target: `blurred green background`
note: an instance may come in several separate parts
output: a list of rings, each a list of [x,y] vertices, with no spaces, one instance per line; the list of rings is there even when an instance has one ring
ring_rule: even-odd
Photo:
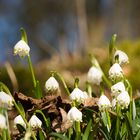
[[[135,91],[140,88],[139,84],[140,82],[140,66],[139,68],[140,51],[140,0],[123,0],[125,1],[117,0],[39,0],[41,1],[33,0],[0,0],[0,48],[1,52],[0,59],[0,81],[2,81],[8,85],[12,91],[20,91],[29,95],[32,93],[32,83],[31,78],[27,64],[27,59],[21,59],[17,56],[13,56],[13,48],[16,42],[20,40],[20,33],[19,31],[20,27],[24,27],[28,35],[29,45],[31,48],[31,57],[34,65],[37,78],[41,81],[42,89],[44,89],[44,84],[48,77],[51,70],[56,70],[63,75],[69,85],[73,85],[73,81],[74,77],[80,77],[80,85],[82,88],[86,80],[86,74],[91,64],[89,60],[88,54],[93,53],[97,58],[106,74],[108,75],[109,64],[108,59],[108,44],[112,34],[116,33],[118,36],[116,46],[127,53],[130,59],[130,63],[123,68],[128,78],[133,85]],[[16,76],[16,80],[13,76],[12,68]]]

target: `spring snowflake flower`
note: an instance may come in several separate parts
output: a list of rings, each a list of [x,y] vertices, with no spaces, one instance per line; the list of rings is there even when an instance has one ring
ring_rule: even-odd
[[[117,83],[111,87],[112,96],[113,96],[117,97],[121,92],[125,91],[125,87],[123,82],[119,82]]]
[[[22,115],[18,115],[14,120],[14,126],[16,129],[16,125],[19,124],[25,128],[26,128],[26,125],[22,117],[20,116]]]
[[[75,88],[70,95],[70,99],[73,100],[77,101],[79,103],[83,103],[85,99],[89,98],[88,97],[87,93],[82,91],[78,88]]]
[[[76,107],[72,107],[69,111],[67,115],[68,119],[72,122],[77,121],[82,122],[82,112],[79,111]]]
[[[59,90],[59,85],[55,78],[53,76],[51,77],[47,80],[45,84],[45,88],[47,93],[53,93]]]
[[[98,102],[99,110],[104,111],[105,109],[109,109],[111,106],[110,100],[104,95],[101,95]]]
[[[0,114],[0,129],[6,129],[7,127],[6,123],[6,119],[4,115]]]
[[[12,109],[13,104],[14,106],[13,102],[13,98],[9,95],[2,91],[0,93],[0,107],[3,107],[9,109],[9,110]]]
[[[18,42],[17,43],[14,47],[14,55],[19,55],[20,57],[24,57],[29,55],[30,48],[25,41],[21,40]]]
[[[117,79],[119,79],[123,77],[123,71],[119,64],[118,63],[114,63],[116,64],[113,64],[109,70],[109,76],[112,80]]]
[[[128,108],[128,107],[130,103],[130,97],[127,91],[124,91],[118,95],[117,98],[117,102],[118,104],[122,109],[127,108]]]
[[[40,119],[35,115],[34,115],[30,118],[29,123],[29,125],[33,128],[41,128],[42,123]]]
[[[103,75],[101,71],[97,68],[93,66],[89,69],[88,73],[87,78],[88,81],[94,84],[99,85],[100,85],[100,84],[102,81],[102,75]]]
[[[115,63],[115,59],[118,55],[118,63],[121,65],[129,62],[128,57],[126,53],[120,50],[117,50],[114,55],[114,61]]]

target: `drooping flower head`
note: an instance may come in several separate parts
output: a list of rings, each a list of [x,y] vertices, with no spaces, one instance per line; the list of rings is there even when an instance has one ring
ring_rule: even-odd
[[[24,40],[21,40],[18,42],[17,43],[14,47],[14,55],[19,55],[20,57],[24,57],[29,55],[30,48]]]
[[[0,93],[0,107],[3,107],[9,109],[9,110],[12,109],[13,104],[14,106],[13,102],[13,98],[9,95],[2,91]]]
[[[0,129],[6,129],[7,128],[6,119],[4,115],[2,114],[0,114]]]
[[[116,64],[113,64],[109,70],[109,76],[112,80],[119,79],[123,77],[123,71],[119,64],[118,63],[114,63]]]
[[[59,89],[59,85],[55,78],[52,76],[46,81],[45,86],[45,88],[47,93],[53,93],[58,91]]]
[[[114,55],[114,62],[117,60],[115,60],[117,56],[118,59],[118,63],[121,65],[129,62],[128,57],[126,53],[120,50],[117,50]]]
[[[114,97],[117,97],[121,92],[125,91],[125,87],[123,82],[119,82],[117,83],[111,87],[111,93],[113,94],[110,94]]]
[[[29,125],[33,128],[41,128],[42,122],[36,115],[34,115],[30,118],[29,123]]]
[[[75,88],[70,95],[70,99],[73,100],[77,101],[79,103],[83,103],[85,99],[89,98],[88,97],[87,93],[82,91],[78,88]]]
[[[89,82],[97,85],[101,85],[100,84],[102,81],[102,75],[103,75],[101,71],[97,68],[94,66],[92,66],[89,70],[88,72],[87,79]]]
[[[122,109],[127,108],[128,108],[128,107],[130,103],[130,97],[127,91],[124,91],[120,93],[117,97],[117,102],[118,104]]]
[[[111,106],[110,100],[104,95],[101,95],[98,102],[98,106],[100,111],[104,111],[105,109],[109,109]]]
[[[14,122],[14,126],[16,129],[16,125],[19,124],[25,128],[26,128],[26,125],[22,117],[20,116],[22,115],[19,115],[15,117]]]
[[[79,121],[77,122],[82,122],[82,112],[79,111],[76,107],[72,107],[69,111],[67,115],[68,119],[72,122]]]

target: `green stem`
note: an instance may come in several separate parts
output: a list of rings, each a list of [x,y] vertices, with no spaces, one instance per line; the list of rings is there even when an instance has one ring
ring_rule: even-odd
[[[81,138],[81,133],[80,122],[78,121],[75,122],[76,135],[76,140],[80,140]]]
[[[109,128],[109,132],[110,132],[111,126],[111,122],[109,114],[110,113],[106,110],[105,110],[107,118]]]
[[[31,59],[29,54],[28,56],[28,62],[30,70],[32,77],[33,85],[35,89],[36,87],[36,81],[34,73],[32,64]]]

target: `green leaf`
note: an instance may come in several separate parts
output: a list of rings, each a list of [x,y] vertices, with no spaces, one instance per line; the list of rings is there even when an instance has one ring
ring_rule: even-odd
[[[43,132],[41,131],[43,130],[39,130],[39,135],[38,133],[39,137],[39,140],[45,140],[45,137]]]
[[[36,95],[35,93],[37,99],[40,99],[42,96],[42,92],[39,81],[37,79],[36,84],[35,91]]]
[[[67,137],[63,135],[58,133],[53,132],[48,135],[52,136],[57,137],[61,139],[62,140],[69,140],[68,137]]]
[[[82,138],[82,140],[88,140],[88,139],[90,132],[92,123],[92,119],[90,119],[90,120],[83,135]]]
[[[16,126],[18,129],[20,133],[22,133],[26,131],[24,127],[22,125],[18,124],[16,124]]]
[[[110,65],[112,65],[112,61],[113,49],[115,48],[115,44],[117,36],[118,35],[114,34],[113,35],[110,41],[109,46],[109,53]]]
[[[137,132],[137,136],[136,134],[135,140],[140,140],[140,128],[139,131]]]
[[[23,40],[28,44],[27,36],[26,32],[24,28],[22,28],[20,29],[21,35],[21,39]]]
[[[17,104],[20,110],[24,117],[25,117],[25,112],[23,107],[21,103],[20,104],[19,100]]]
[[[133,107],[133,120],[135,120],[136,116],[136,107],[134,99],[133,99],[132,103]]]
[[[0,82],[0,86],[7,94],[11,95],[11,93],[7,86],[2,82]]]

